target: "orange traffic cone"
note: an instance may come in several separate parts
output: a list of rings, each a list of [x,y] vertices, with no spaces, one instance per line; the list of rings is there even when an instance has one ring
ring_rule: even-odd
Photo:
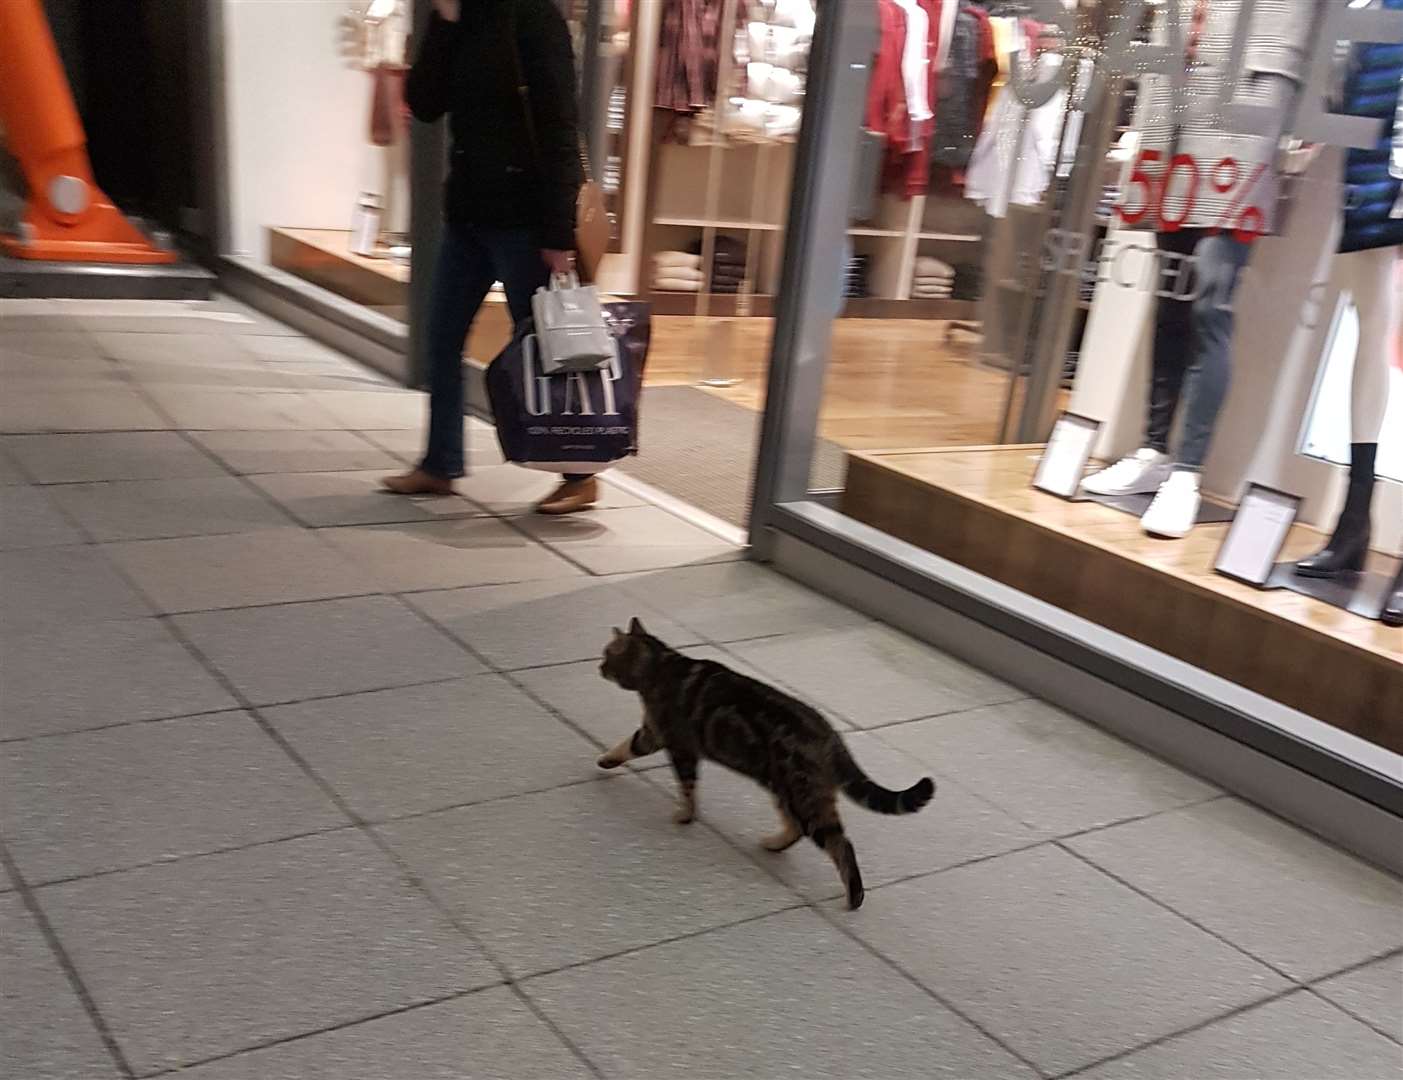
[[[40,0],[0,0],[0,123],[11,154],[19,161],[29,188],[28,204],[15,237],[0,237],[0,250],[14,257],[42,260],[139,264],[168,264],[178,260],[175,252],[158,249],[127,220],[95,183],[86,149],[86,137]]]

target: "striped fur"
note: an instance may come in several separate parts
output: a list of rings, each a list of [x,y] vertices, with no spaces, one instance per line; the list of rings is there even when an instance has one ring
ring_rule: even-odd
[[[645,710],[642,726],[599,759],[600,767],[615,768],[634,758],[666,749],[678,780],[680,796],[674,820],[684,824],[695,817],[697,768],[704,757],[758,781],[775,796],[782,830],[762,842],[767,849],[781,852],[806,835],[829,856],[839,871],[851,909],[861,905],[864,891],[855,853],[843,830],[836,799],[838,791],[871,810],[888,815],[915,813],[932,799],[935,783],[926,777],[904,791],[892,791],[873,781],[858,765],[833,727],[814,709],[791,696],[713,661],[697,660],[678,653],[653,636],[635,618],[627,632],[617,630],[605,651],[600,673],[620,687],[639,693]]]

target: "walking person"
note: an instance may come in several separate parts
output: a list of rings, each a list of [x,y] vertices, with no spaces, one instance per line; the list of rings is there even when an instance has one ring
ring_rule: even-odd
[[[417,468],[383,480],[385,490],[401,495],[448,494],[465,471],[462,352],[467,333],[493,284],[502,282],[513,323],[531,315],[531,297],[553,274],[570,272],[573,262],[577,200],[582,183],[575,70],[568,27],[554,0],[435,0],[427,33],[406,82],[406,101],[415,118],[432,123],[447,114],[452,138],[450,165],[445,190],[444,226],[425,326],[430,373],[430,413],[426,452]],[[536,507],[542,513],[561,514],[586,509],[598,499],[594,477],[566,475],[559,487]]]

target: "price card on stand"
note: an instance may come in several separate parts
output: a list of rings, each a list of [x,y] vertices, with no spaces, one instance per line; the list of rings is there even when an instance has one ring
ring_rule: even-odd
[[[1039,462],[1033,482],[1035,488],[1065,499],[1071,499],[1077,493],[1101,427],[1101,422],[1064,411],[1057,421]]]
[[[1271,576],[1297,515],[1301,502],[1300,497],[1253,483],[1247,488],[1214,563],[1215,572],[1259,588],[1264,587]]]

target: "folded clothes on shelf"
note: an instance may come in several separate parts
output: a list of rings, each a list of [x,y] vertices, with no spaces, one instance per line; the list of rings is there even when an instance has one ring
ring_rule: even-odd
[[[653,258],[655,268],[660,271],[664,269],[686,269],[701,272],[701,255],[680,251],[663,251],[655,254]]]
[[[680,292],[699,293],[701,289],[701,281],[677,277],[664,276],[660,275],[653,280],[654,290],[668,292]]]
[[[916,278],[931,277],[946,279],[954,279],[956,272],[956,268],[934,257],[924,256],[916,258],[914,270]]]

